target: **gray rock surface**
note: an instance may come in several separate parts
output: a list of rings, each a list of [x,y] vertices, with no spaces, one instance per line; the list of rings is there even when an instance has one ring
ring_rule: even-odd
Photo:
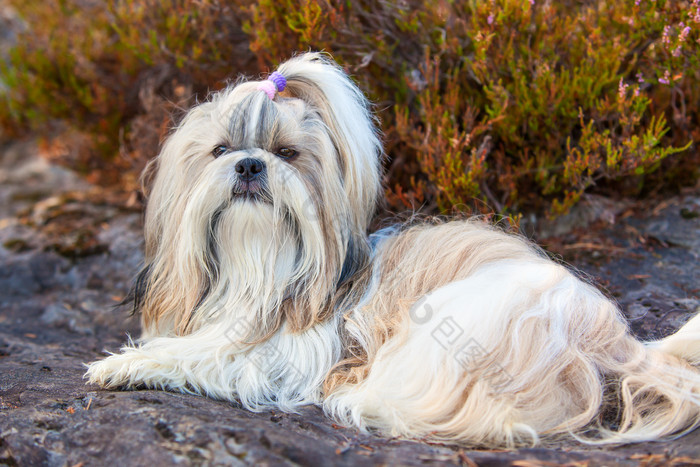
[[[389,464],[414,465],[684,465],[700,463],[700,430],[673,441],[595,449],[569,442],[513,451],[466,450],[459,447],[380,437],[333,425],[317,407],[306,407],[298,415],[274,412],[253,413],[231,404],[201,397],[157,391],[107,391],[83,384],[83,363],[98,358],[103,349],[117,350],[128,334],[138,335],[138,323],[124,311],[113,307],[124,295],[142,259],[141,214],[91,195],[93,188],[71,174],[37,159],[33,145],[19,145],[0,154],[0,409],[0,465],[88,466],[93,465],[366,465]],[[700,190],[694,190],[645,209],[632,203],[580,226],[570,225],[542,242],[604,284],[630,317],[632,330],[643,338],[658,338],[671,332],[699,308]],[[77,227],[67,232],[56,228],[66,223]]]

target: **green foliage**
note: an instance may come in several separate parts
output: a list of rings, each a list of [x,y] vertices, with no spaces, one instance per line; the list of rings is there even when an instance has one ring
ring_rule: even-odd
[[[660,2],[598,2],[591,7],[560,1],[541,7],[525,1],[501,0],[493,2],[455,3],[455,17],[469,18],[463,22],[455,21],[446,35],[463,40],[465,61],[457,65],[451,51],[428,50],[428,62],[421,69],[429,84],[417,94],[418,113],[413,121],[396,126],[406,130],[400,136],[415,152],[423,172],[437,188],[435,195],[442,211],[462,200],[481,195],[488,204],[505,212],[540,205],[544,200],[554,215],[566,212],[586,190],[604,181],[634,177],[642,181],[642,176],[657,169],[664,158],[689,148],[691,139],[698,139],[679,124],[669,128],[662,110],[668,110],[668,89],[685,95],[684,103],[697,102],[698,54],[697,31],[691,32],[683,43],[673,39],[669,48],[681,47],[679,57],[658,48],[665,25],[691,21],[689,4],[683,5]],[[697,119],[697,106],[681,118],[675,117],[675,124]],[[664,83],[661,69],[672,70],[676,83]],[[455,129],[435,131],[439,120]],[[452,138],[452,151],[444,147],[444,137]],[[453,137],[460,130],[471,137]],[[675,138],[663,138],[672,128]],[[460,155],[461,165],[455,163],[455,152]],[[438,161],[431,153],[438,147]],[[448,67],[440,64],[449,56]]]
[[[156,115],[163,121],[169,101],[185,107],[190,93],[220,87],[227,75],[268,69],[296,52],[312,49],[331,52],[378,105],[390,158],[387,170],[387,198],[394,209],[424,206],[435,211],[495,209],[506,215],[536,208],[557,215],[567,211],[589,190],[634,194],[696,180],[700,158],[694,144],[700,140],[700,0],[598,0],[593,2],[508,0],[406,1],[402,2],[261,0],[255,3],[183,0],[119,0],[108,7],[85,0],[64,0],[53,6],[34,0],[12,1],[28,26],[12,52],[11,63],[0,71],[0,77],[9,87],[6,110],[0,110],[0,123],[7,128],[42,128],[56,120],[87,135],[92,146],[82,162],[108,161],[128,172],[136,169],[122,163],[125,156],[144,161],[154,153],[138,141],[146,133],[143,116]],[[151,76],[162,76],[171,86],[147,87]],[[148,90],[161,98],[151,106],[143,104]],[[161,135],[167,124],[153,124],[150,133]],[[92,164],[98,171],[108,164]]]

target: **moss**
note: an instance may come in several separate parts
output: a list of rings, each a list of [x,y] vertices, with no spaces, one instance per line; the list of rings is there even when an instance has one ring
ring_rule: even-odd
[[[32,247],[27,241],[23,239],[16,238],[14,239],[9,239],[3,243],[3,247],[8,250],[16,252],[21,252],[30,250]]]

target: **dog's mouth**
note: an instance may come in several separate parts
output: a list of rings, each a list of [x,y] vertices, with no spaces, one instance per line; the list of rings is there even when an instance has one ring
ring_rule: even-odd
[[[250,181],[237,181],[232,188],[232,196],[233,200],[256,201],[271,203],[272,201],[266,189],[263,181],[259,180],[252,180]]]

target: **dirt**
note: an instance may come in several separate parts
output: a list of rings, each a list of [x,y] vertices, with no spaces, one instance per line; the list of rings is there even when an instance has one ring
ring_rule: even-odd
[[[466,450],[459,447],[380,437],[337,426],[316,407],[306,407],[296,415],[269,411],[254,413],[232,404],[202,397],[158,391],[106,391],[83,383],[84,363],[100,357],[104,348],[115,352],[129,334],[138,336],[138,321],[116,305],[123,298],[142,260],[141,214],[139,205],[126,194],[108,193],[37,157],[36,147],[29,143],[6,146],[0,155],[0,465],[72,466],[77,465],[356,465],[397,464],[408,465],[679,465],[700,464],[700,430],[676,440],[597,449],[565,441],[538,448],[509,451]],[[602,285],[619,303],[638,337],[652,340],[671,333],[700,308],[700,189],[659,201],[613,201],[591,197],[571,215],[554,223],[529,222],[540,243]]]

